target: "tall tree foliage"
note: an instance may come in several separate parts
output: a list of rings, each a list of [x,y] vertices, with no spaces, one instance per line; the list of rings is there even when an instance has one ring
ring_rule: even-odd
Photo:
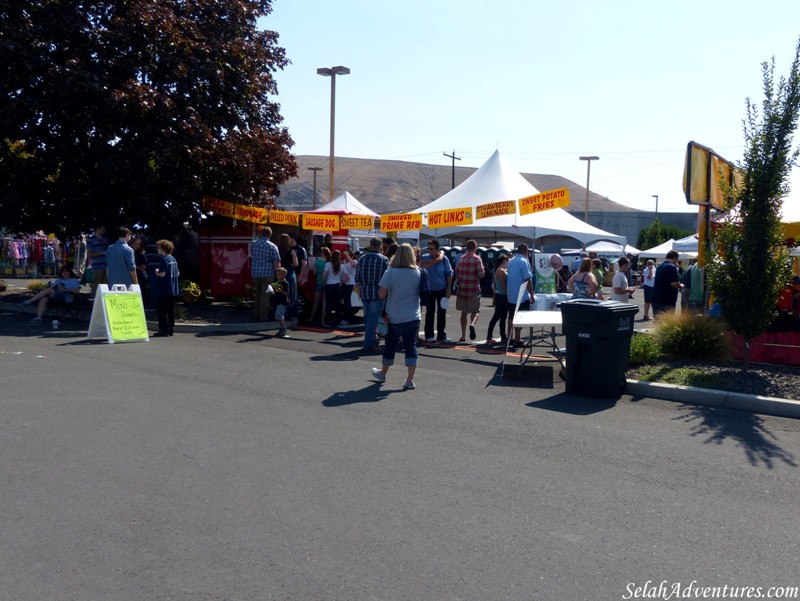
[[[100,220],[112,225],[137,222],[168,226],[199,219],[201,198],[203,194],[269,207],[281,184],[296,174],[297,166],[289,150],[293,144],[273,97],[278,93],[273,73],[289,64],[275,32],[258,30],[257,19],[271,13],[271,0],[160,0],[154,3],[123,0],[0,0],[0,221],[20,227],[85,227]]]
[[[657,216],[651,225],[642,229],[639,234],[636,246],[641,249],[651,248],[659,245],[670,239],[679,239],[691,235],[693,232],[681,229],[672,224],[661,224]]]
[[[793,148],[792,137],[797,127],[800,108],[800,42],[798,42],[788,78],[774,79],[775,61],[762,64],[764,96],[760,111],[748,98],[746,102],[747,116],[743,123],[746,146],[742,163],[743,181],[739,188],[732,191],[730,207],[738,214],[738,219],[717,229],[714,238],[717,253],[708,265],[708,281],[711,292],[720,305],[723,315],[735,332],[744,336],[746,343],[745,368],[748,360],[749,340],[765,332],[774,319],[779,292],[786,282],[786,261],[781,252],[780,208],[782,199],[789,191],[787,180],[799,151]]]

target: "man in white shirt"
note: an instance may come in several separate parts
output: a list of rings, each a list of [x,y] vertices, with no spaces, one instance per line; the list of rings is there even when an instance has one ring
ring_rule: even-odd
[[[612,281],[612,291],[611,300],[625,303],[629,303],[629,296],[636,289],[628,285],[627,273],[630,267],[630,261],[625,257],[621,257],[618,261],[619,269],[615,274]]]

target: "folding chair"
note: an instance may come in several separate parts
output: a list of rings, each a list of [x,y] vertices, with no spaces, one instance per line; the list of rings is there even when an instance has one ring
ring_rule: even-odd
[[[74,292],[72,303],[67,303],[61,300],[50,299],[47,304],[45,316],[51,319],[58,320],[69,318],[78,322],[82,304],[87,298],[79,292]]]
[[[519,289],[516,301],[514,315],[516,316],[517,312],[525,294],[528,286],[528,281],[526,280],[521,285]],[[501,365],[501,372],[500,377],[503,378],[504,373],[505,361],[509,346],[514,336],[513,325],[512,326],[511,331],[507,333],[507,339],[504,356]]]

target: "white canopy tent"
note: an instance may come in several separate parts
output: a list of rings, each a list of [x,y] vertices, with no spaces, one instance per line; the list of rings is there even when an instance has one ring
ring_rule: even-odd
[[[697,253],[699,241],[695,234],[673,241],[673,249],[679,252],[686,252]]]
[[[342,213],[356,215],[369,215],[375,217],[380,215],[367,207],[347,191],[346,191],[326,204],[312,211],[305,211],[309,213]]]
[[[424,228],[421,233],[433,237],[476,238],[503,239],[507,237],[522,238],[532,240],[546,236],[567,236],[585,243],[601,240],[608,240],[625,244],[626,238],[589,225],[560,208],[519,216],[518,209],[515,214],[498,216],[477,220],[473,224],[433,229]],[[495,151],[491,157],[474,173],[460,185],[436,200],[414,211],[420,213],[465,207],[474,208],[479,205],[506,200],[517,200],[540,192],[503,158],[499,151]]]
[[[630,245],[624,245],[606,241],[600,241],[587,246],[585,250],[588,252],[595,252],[601,255],[606,255],[623,256],[629,253],[633,255],[639,255],[641,251]],[[580,248],[576,249],[562,249],[562,254],[570,255],[582,252],[585,249]]]
[[[679,254],[679,259],[689,259],[697,257],[697,242],[695,239],[694,250],[682,250],[675,247],[677,240],[671,239],[655,247],[640,251],[639,256],[643,258],[664,258],[669,251],[676,250]],[[686,241],[687,239],[683,237],[682,241]]]

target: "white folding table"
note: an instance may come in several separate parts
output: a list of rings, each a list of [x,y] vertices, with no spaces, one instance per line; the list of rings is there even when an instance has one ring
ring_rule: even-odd
[[[554,311],[515,311],[512,323],[512,328],[529,328],[528,338],[520,352],[519,365],[521,370],[531,357],[534,347],[543,347],[548,349],[548,353],[553,355],[558,361],[562,370],[559,375],[563,375],[564,365],[562,355],[556,342],[557,331],[562,324],[562,315],[560,310]],[[503,377],[505,364],[505,355],[501,370],[501,378]],[[513,336],[512,332],[508,332],[509,343]]]

